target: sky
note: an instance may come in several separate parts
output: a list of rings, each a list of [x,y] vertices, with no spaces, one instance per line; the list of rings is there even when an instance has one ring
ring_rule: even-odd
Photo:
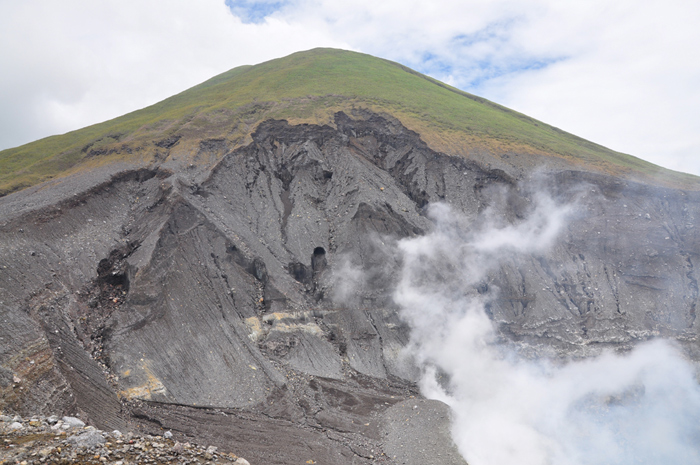
[[[316,47],[334,47],[362,52],[396,61],[431,76],[602,145],[672,169],[700,175],[700,3],[694,0],[439,0],[429,2],[410,0],[360,0],[339,2],[335,0],[173,0],[169,1],[137,0],[0,0],[0,150],[110,119],[157,102],[236,66],[258,63]]]

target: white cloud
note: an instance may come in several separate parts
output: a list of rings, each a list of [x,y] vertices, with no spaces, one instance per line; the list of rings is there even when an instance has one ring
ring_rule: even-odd
[[[533,21],[530,27],[517,31],[516,41],[537,45],[538,50],[560,47],[562,55],[569,49],[568,58],[536,71],[504,76],[487,84],[483,90],[499,102],[610,148],[639,156],[655,163],[675,169],[700,174],[700,119],[697,109],[700,105],[700,68],[695,45],[700,38],[696,25],[700,19],[700,7],[688,2],[645,2],[615,2],[606,7],[599,2],[586,11],[553,9]]]
[[[0,147],[4,148],[28,142],[37,138],[78,128],[121,115],[159,101],[236,66],[255,63],[317,46],[349,47],[345,43],[281,19],[270,19],[260,24],[244,24],[220,1],[175,1],[165,4],[154,1],[104,1],[68,0],[64,2],[33,0],[25,2],[4,2],[0,4],[0,119],[3,130],[0,136]]]
[[[452,84],[619,151],[630,153],[663,165],[700,174],[700,85],[700,63],[694,48],[700,41],[700,5],[684,0],[603,1],[503,0],[369,1],[340,2],[328,0],[239,1],[210,0],[169,2],[166,8],[155,0],[102,1],[74,0],[58,3],[45,0],[0,3],[0,67],[5,71],[0,76],[0,148],[23,143],[38,137],[74,129],[146,106],[235,66],[254,63],[319,46],[331,46],[361,51],[400,62]]]

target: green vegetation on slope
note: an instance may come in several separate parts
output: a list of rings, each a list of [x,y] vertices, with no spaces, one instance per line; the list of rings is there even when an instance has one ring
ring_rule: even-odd
[[[473,96],[395,63],[359,53],[330,49],[315,49],[257,65],[238,67],[159,103],[112,120],[62,135],[50,137],[19,147],[0,152],[0,194],[28,186],[76,168],[115,160],[145,162],[152,160],[158,150],[154,143],[176,133],[183,141],[217,137],[241,144],[258,123],[267,118],[284,118],[294,122],[328,123],[335,111],[363,108],[392,115],[408,127],[418,132],[435,149],[451,154],[467,156],[476,149],[499,156],[511,153],[554,157],[581,168],[617,174],[629,174],[639,178],[683,185],[698,184],[695,177],[665,170],[636,158],[612,151],[480,98]]]

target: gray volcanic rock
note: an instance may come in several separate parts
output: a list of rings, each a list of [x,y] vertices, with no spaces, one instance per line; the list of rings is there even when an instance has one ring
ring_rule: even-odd
[[[89,430],[76,435],[69,436],[66,441],[78,447],[82,447],[91,448],[99,446],[105,443],[105,439],[100,431],[96,430]]]
[[[72,178],[55,188],[25,190],[0,199],[0,318],[0,408],[7,411],[80,413],[100,429],[167,429],[239,451],[254,463],[391,463],[426,463],[427,457],[406,455],[394,462],[395,438],[416,434],[411,424],[385,423],[391,406],[416,394],[417,369],[401,354],[411,335],[391,297],[400,264],[396,252],[396,240],[420,235],[433,228],[424,211],[429,202],[445,202],[469,221],[479,221],[484,210],[491,207],[507,223],[527,216],[537,191],[546,191],[558,201],[577,201],[578,211],[553,249],[538,256],[509,259],[471,292],[491,295],[489,310],[503,337],[533,352],[566,356],[596,354],[604,347],[623,348],[660,335],[678,339],[697,360],[697,321],[700,194],[631,183],[620,179],[576,171],[545,172],[525,178],[431,151],[419,136],[392,120],[368,112],[351,117],[339,112],[334,127],[267,121],[259,126],[250,145],[230,152],[218,141],[203,141],[198,150],[204,154],[217,149],[226,154],[210,173],[195,173],[170,165],[122,172],[86,186],[87,178]],[[438,431],[448,432],[449,415],[436,415],[430,424]],[[430,463],[460,463],[454,456],[432,459]]]
[[[79,429],[77,433],[69,435],[64,431],[56,431],[47,425],[52,422],[50,418],[39,417],[24,423],[20,429],[8,427],[0,419],[0,462],[5,463],[112,463],[118,465],[126,463],[154,463],[185,464],[206,463],[250,465],[247,460],[232,453],[222,453],[214,446],[193,445],[187,441],[183,443],[167,436],[135,435],[130,432],[125,435],[118,431],[108,433],[98,430],[91,426]]]
[[[391,407],[386,411],[384,420],[386,427],[386,452],[397,464],[428,463],[438,463],[448,465],[463,465],[467,463],[462,457],[451,439],[449,429],[450,410],[448,406],[437,400],[416,399],[409,399]]]

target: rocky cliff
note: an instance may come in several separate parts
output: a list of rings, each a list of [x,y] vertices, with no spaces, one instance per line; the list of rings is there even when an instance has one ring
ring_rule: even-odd
[[[487,210],[508,225],[528,216],[535,196],[544,192],[558,203],[575,205],[571,217],[553,247],[536,255],[510,257],[465,292],[488,297],[488,311],[502,338],[531,356],[581,357],[599,353],[603,347],[624,350],[658,335],[677,339],[692,359],[699,359],[697,322],[700,192],[631,181],[592,170],[557,166],[526,170],[517,163],[499,166],[438,152],[396,118],[366,110],[337,112],[329,125],[293,124],[275,118],[257,124],[248,144],[236,145],[225,139],[201,138],[186,161],[171,158],[180,143],[177,136],[162,145],[163,159],[144,168],[115,164],[0,198],[0,409],[21,414],[77,413],[100,429],[171,431],[182,440],[192,438],[235,451],[254,463],[462,463],[446,435],[450,416],[443,404],[419,399],[417,367],[403,353],[411,332],[392,297],[401,265],[395,241],[424,234],[434,228],[426,207],[440,201],[465,218],[465,228],[477,227]],[[219,160],[211,165],[190,163],[190,159]],[[425,428],[437,432],[426,446]]]

